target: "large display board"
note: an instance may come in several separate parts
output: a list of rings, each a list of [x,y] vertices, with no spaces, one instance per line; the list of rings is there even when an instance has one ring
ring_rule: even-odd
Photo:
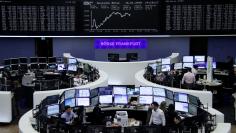
[[[0,35],[14,35],[45,36],[86,36],[109,35],[213,35],[234,34],[236,31],[236,1],[232,0],[223,1],[221,0],[95,0],[52,0],[48,1],[44,0],[2,0],[0,3]]]

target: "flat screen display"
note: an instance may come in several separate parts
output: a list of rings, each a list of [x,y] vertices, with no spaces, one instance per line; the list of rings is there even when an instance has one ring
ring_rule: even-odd
[[[205,62],[205,56],[194,56],[194,62]]]
[[[140,95],[153,95],[153,91],[152,87],[140,87]]]
[[[112,95],[112,88],[110,87],[99,87],[99,95]]]
[[[48,64],[48,69],[57,69],[57,65],[55,64]]]
[[[174,98],[173,99],[174,95],[173,97],[173,91],[167,90],[166,90],[166,97],[169,99],[173,100]]]
[[[166,96],[165,91],[165,90],[166,89],[162,88],[153,87],[153,95],[157,96],[161,96],[165,97]]]
[[[68,58],[68,64],[76,64],[77,62],[76,58]]]
[[[171,66],[169,65],[162,65],[161,71],[164,72],[169,72],[171,70]]]
[[[69,98],[71,99],[66,99],[64,100],[65,104],[65,106],[75,107],[75,98]]]
[[[175,71],[176,70],[184,68],[183,67],[183,63],[175,63],[174,66]]]
[[[93,88],[95,89],[91,89],[90,92],[90,96],[93,97],[98,96],[98,88]]]
[[[47,69],[47,64],[39,64],[39,69]]]
[[[125,87],[113,86],[113,94],[116,95],[126,95],[127,93],[127,88]]]
[[[158,103],[160,106],[161,102],[166,101],[165,97],[154,96],[154,97],[153,101]]]
[[[117,104],[127,104],[128,102],[128,96],[126,95],[114,95],[114,103]]]
[[[183,62],[186,63],[193,63],[193,56],[183,56]]]
[[[103,96],[99,96],[99,103],[104,104],[112,104],[113,103],[112,96],[113,95],[101,95]]]
[[[24,57],[20,57],[22,58],[19,58],[19,63],[28,63],[28,58]]]
[[[92,98],[91,99],[91,106],[96,106],[99,102],[99,97],[97,96]]]
[[[175,98],[175,101],[186,102],[188,102],[188,94],[182,93],[176,93],[174,94]]]
[[[130,95],[139,95],[140,93],[140,88],[138,87],[134,87],[136,88],[127,88],[127,94]]]
[[[72,98],[76,97],[75,96],[75,90],[73,89],[71,90],[64,91],[66,92],[64,93],[65,99]]]
[[[175,110],[178,111],[184,112],[188,112],[188,103],[179,102],[175,102]]]
[[[11,58],[11,64],[18,64],[19,63],[19,59],[17,58]]]
[[[139,103],[142,104],[148,105],[152,103],[153,101],[153,96],[139,96]]]
[[[48,116],[53,115],[59,114],[59,105],[57,104],[53,105],[51,105],[47,106],[47,114]]]
[[[77,70],[77,65],[71,64],[69,64],[67,70],[68,68],[68,71],[76,72]]]
[[[57,70],[60,71],[66,70],[65,64],[58,64],[57,66]]]
[[[38,63],[38,58],[36,57],[31,57],[30,59],[30,63]]]
[[[90,98],[76,98],[76,105],[79,106],[90,106]]]
[[[193,68],[193,63],[183,63],[183,68]]]
[[[39,68],[38,64],[30,64],[30,69],[38,69]]]
[[[198,97],[192,95],[188,95],[189,102],[190,104],[194,104],[194,105],[198,106]]]
[[[47,58],[45,57],[39,57],[38,60],[39,63],[47,63]]]
[[[88,89],[77,89],[76,92],[76,97],[90,97],[90,90]]]

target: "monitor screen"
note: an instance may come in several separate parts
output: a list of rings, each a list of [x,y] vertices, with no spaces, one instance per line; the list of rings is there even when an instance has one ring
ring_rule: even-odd
[[[114,95],[114,103],[117,104],[127,104],[128,102],[128,96],[126,95]]]
[[[20,69],[24,71],[27,71],[28,67],[28,65],[26,64],[20,64]]]
[[[19,63],[19,59],[17,58],[11,58],[11,64],[18,64]]]
[[[99,96],[99,103],[104,104],[112,104],[113,103],[112,96],[113,95],[101,95],[103,96]]]
[[[91,99],[91,106],[96,106],[99,102],[99,97],[97,96],[92,98]]]
[[[38,69],[39,68],[38,64],[30,64],[30,69]]]
[[[51,105],[47,106],[47,116],[59,114],[59,105],[57,104],[53,105]]]
[[[28,58],[24,57],[20,57],[22,58],[19,58],[19,62],[22,63],[28,63]]]
[[[69,98],[71,99],[67,99],[63,100],[65,101],[65,106],[75,107],[75,98]]]
[[[95,89],[91,89],[90,92],[90,97],[93,97],[98,96],[98,88],[93,88]]]
[[[77,89],[76,92],[76,97],[90,97],[90,90],[88,89]]]
[[[56,63],[56,57],[49,57],[48,59],[48,63]]]
[[[178,69],[182,69],[183,67],[183,63],[175,63],[174,65],[174,69],[177,70]]]
[[[38,58],[36,57],[31,57],[30,59],[30,63],[38,63]]]
[[[188,95],[189,102],[190,104],[194,104],[194,105],[198,106],[198,97],[192,95]]]
[[[75,96],[75,90],[73,89],[71,90],[66,90],[64,94],[65,98],[66,99],[70,98],[74,98]]]
[[[139,103],[142,104],[148,105],[152,103],[153,101],[153,96],[139,96]]]
[[[165,91],[165,89],[163,88],[155,88],[157,87],[153,88],[153,95],[157,96],[161,96],[165,97],[166,96]]]
[[[197,66],[197,68],[201,69],[205,69],[206,67],[206,63],[204,62],[198,62],[193,65]]]
[[[68,58],[68,64],[76,64],[77,62],[76,58]]]
[[[69,64],[68,67],[68,71],[71,71],[76,72],[77,70],[77,65],[71,64]]]
[[[11,61],[10,59],[5,59],[4,61],[4,65],[10,65]]]
[[[11,70],[14,71],[15,71],[19,69],[19,66],[16,64],[12,65],[11,66]]]
[[[193,68],[193,63],[183,63],[183,68]]]
[[[188,102],[188,94],[182,93],[174,93],[174,97],[175,101],[186,102]]]
[[[205,56],[194,56],[194,62],[205,62]]]
[[[39,64],[39,69],[47,69],[47,64]]]
[[[169,65],[162,65],[161,71],[163,72],[167,72],[171,70],[171,66]]]
[[[183,62],[186,63],[186,62],[189,63],[193,63],[193,56],[183,56]]]
[[[65,64],[58,64],[57,66],[57,70],[60,71],[66,70]]]
[[[140,95],[153,95],[153,91],[152,87],[140,87]]]
[[[161,102],[166,101],[165,97],[154,96],[154,97],[153,101],[158,103],[160,106]]]
[[[112,95],[112,88],[108,87],[100,87],[99,90],[99,94],[102,95]]]
[[[178,111],[184,112],[188,112],[188,103],[179,102],[175,102],[175,110]]]
[[[76,98],[76,102],[77,106],[90,106],[90,98]]]
[[[161,61],[162,61],[161,64],[163,65],[167,65],[172,64],[170,62],[170,58],[162,58]]]
[[[116,95],[126,95],[127,93],[126,87],[117,86],[113,86],[113,94]]]
[[[45,57],[39,57],[38,60],[39,63],[47,63],[47,58]]]
[[[57,65],[55,64],[48,64],[48,69],[57,69]]]
[[[197,115],[197,110],[198,110],[197,106],[190,104],[189,103],[188,113],[189,113],[193,115]]]
[[[139,95],[140,91],[139,87],[134,87],[136,88],[127,88],[127,94],[130,95]]]
[[[174,98],[173,99],[174,95],[173,97],[173,91],[167,90],[166,90],[166,97],[169,99],[173,100]]]

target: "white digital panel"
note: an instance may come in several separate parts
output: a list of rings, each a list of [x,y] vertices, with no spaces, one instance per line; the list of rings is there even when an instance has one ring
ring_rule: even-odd
[[[205,62],[205,56],[194,56],[194,61],[197,62]]]
[[[89,89],[80,89],[79,92],[79,97],[90,97],[90,93]]]
[[[154,102],[157,102],[160,106],[161,102],[165,101],[165,97],[160,97],[154,96]]]
[[[76,98],[77,102],[76,100],[77,104],[77,106],[89,106],[90,104],[90,99],[88,98]]]
[[[127,93],[126,87],[122,87],[114,86],[113,89],[113,94],[116,95],[116,94],[119,95],[126,95]]]
[[[152,87],[140,87],[140,95],[153,95],[153,91]]]
[[[153,88],[153,95],[157,96],[161,96],[165,97],[166,96],[165,91],[165,89],[161,88]]]
[[[66,70],[65,65],[66,64],[58,64],[57,67],[58,72],[59,71]]]
[[[193,63],[183,63],[183,68],[189,67],[187,68],[193,68]]]
[[[188,112],[188,103],[175,102],[175,110],[177,111]]]
[[[193,56],[183,56],[183,60],[184,64],[186,62],[192,63],[193,61]]]
[[[170,58],[163,58],[162,60],[161,58],[162,64],[163,65],[169,65],[170,63]]]
[[[117,104],[127,104],[128,103],[128,99],[127,95],[115,95],[114,98],[114,103]]]
[[[103,96],[99,96],[99,102],[102,104],[111,104],[112,102],[112,95],[101,95]]]
[[[55,105],[51,105],[47,107],[47,115],[52,115],[60,113],[59,112],[59,105],[57,104]]]
[[[65,91],[65,92],[64,96],[65,94],[65,99],[72,98],[76,97],[75,96],[75,90],[69,90]]]
[[[75,107],[75,98],[71,98],[73,99],[66,99],[65,102],[65,106]]]
[[[139,103],[142,104],[151,104],[153,101],[153,96],[139,96]]]
[[[174,69],[182,69],[183,68],[183,64],[181,63],[175,63],[174,65]]]

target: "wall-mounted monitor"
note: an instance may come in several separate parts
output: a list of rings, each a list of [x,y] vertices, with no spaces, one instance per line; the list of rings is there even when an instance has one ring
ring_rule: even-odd
[[[206,63],[204,62],[198,62],[194,64],[195,67],[196,65],[198,69],[205,69],[206,67]]]
[[[142,104],[148,105],[152,103],[153,101],[153,96],[139,96],[139,103]]]
[[[53,70],[57,69],[57,64],[51,63],[49,64],[48,65],[48,69],[53,69]]]
[[[175,102],[175,110],[178,111],[184,112],[188,112],[189,109],[188,104],[189,103],[179,102]]]
[[[77,89],[76,92],[76,97],[90,97],[90,89]]]
[[[171,66],[169,65],[162,65],[161,71],[164,72],[169,72],[171,70]]]
[[[140,87],[140,95],[153,95],[153,88],[149,86],[144,86]]]
[[[193,63],[183,63],[183,68],[193,68]]]
[[[184,68],[183,67],[183,63],[175,63],[174,66],[175,71],[176,70]]]
[[[5,59],[4,61],[4,65],[10,65],[11,64],[11,60],[9,59]]]
[[[10,61],[11,59],[11,64],[18,64],[19,63],[19,59],[17,58],[11,58]]]
[[[162,58],[161,60],[161,64],[164,65],[170,65],[171,64],[170,59],[171,58]]]
[[[68,98],[70,99],[65,99],[64,102],[65,107],[66,106],[75,107],[75,98]]]
[[[197,62],[205,62],[205,56],[194,56],[194,60],[195,64]]]
[[[113,103],[112,96],[113,95],[100,95],[99,98],[99,103],[102,104],[112,104]]]
[[[126,59],[129,61],[134,61],[138,60],[138,53],[127,53],[126,55]]]
[[[157,102],[160,106],[161,102],[166,101],[166,98],[165,97],[155,96],[153,98],[154,103],[155,102]]]
[[[72,98],[76,97],[75,96],[75,89],[71,89],[73,90],[66,90],[64,93],[65,99]]]
[[[19,65],[17,64],[13,64],[15,65],[11,65],[11,70],[13,71],[17,71],[19,69]]]
[[[90,106],[90,98],[76,98],[76,106]]]
[[[57,66],[57,70],[60,71],[66,70],[66,68],[65,64],[58,64]]]
[[[47,106],[47,116],[55,115],[59,114],[59,105],[57,104],[53,104],[55,105],[51,105]]]
[[[183,56],[183,63],[193,63],[194,62],[193,57],[194,56]]]
[[[93,97],[98,96],[98,88],[93,88],[95,89],[91,89],[90,92],[90,97]]]
[[[127,93],[127,88],[123,86],[113,86],[113,94],[116,95],[126,95]]]
[[[77,63],[77,59],[75,58],[68,58],[68,64],[76,64]]]
[[[165,90],[166,89],[162,88],[153,87],[153,95],[156,96],[161,96],[165,97],[166,95]]]
[[[188,102],[188,94],[184,93],[180,93],[176,92],[175,94],[174,92],[174,99],[175,101],[184,102]]]
[[[110,87],[99,87],[99,95],[112,95],[112,88]]]
[[[112,62],[116,62],[119,61],[119,54],[115,53],[108,53],[108,61]]]
[[[73,64],[69,64],[67,70],[72,72],[76,72],[77,70],[77,65]]]
[[[114,95],[114,103],[117,104],[127,104],[128,102],[128,96],[126,95]]]

